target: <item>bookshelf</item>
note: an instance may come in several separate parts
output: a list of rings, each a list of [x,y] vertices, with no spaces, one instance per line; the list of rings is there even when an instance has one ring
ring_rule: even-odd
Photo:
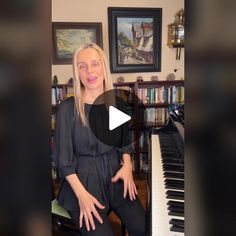
[[[51,175],[55,185],[55,183],[57,183],[58,178],[58,174],[57,169],[53,160],[55,159],[53,158],[54,142],[55,127],[56,119],[56,112],[57,108],[61,101],[62,101],[69,97],[73,96],[73,84],[69,84],[62,84],[52,85],[51,88],[51,150],[52,150],[51,154],[52,158],[51,160],[52,164],[51,168],[52,172],[52,175]]]
[[[168,106],[171,104],[184,104],[184,80],[175,80],[173,81],[140,81],[134,82],[114,83],[114,88],[124,90],[124,94],[121,95],[129,101],[129,99],[126,95],[125,91],[129,91],[137,95],[144,104],[134,104],[130,102],[128,110],[130,116],[133,112],[135,118],[133,123],[129,125],[130,139],[133,140],[138,140],[132,144],[134,149],[134,156],[132,160],[133,168],[136,178],[141,179],[146,178],[148,170],[147,162],[149,153],[149,133],[151,128],[156,127],[164,127],[168,118]],[[53,147],[53,140],[55,124],[55,112],[59,103],[68,97],[73,96],[73,85],[69,84],[62,84],[58,85],[52,85],[52,149]],[[144,112],[144,122],[139,121],[139,112]]]
[[[173,81],[140,81],[134,82],[114,83],[114,87],[120,89],[127,89],[129,86],[129,90],[135,93],[143,103],[141,104],[134,104],[135,124],[133,124],[134,128],[133,129],[134,134],[130,136],[135,136],[135,140],[137,140],[134,145],[133,169],[136,177],[140,179],[146,178],[148,170],[147,162],[149,153],[149,133],[151,128],[156,127],[164,127],[168,118],[168,108],[170,104],[184,104],[184,80],[175,80]],[[144,112],[144,122],[139,121],[139,112]]]

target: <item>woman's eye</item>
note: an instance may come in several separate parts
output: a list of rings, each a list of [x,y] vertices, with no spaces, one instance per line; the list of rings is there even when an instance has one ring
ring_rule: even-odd
[[[86,65],[82,64],[80,64],[79,67],[79,69],[86,69]]]
[[[96,62],[92,64],[94,67],[99,66],[101,64],[98,62]]]

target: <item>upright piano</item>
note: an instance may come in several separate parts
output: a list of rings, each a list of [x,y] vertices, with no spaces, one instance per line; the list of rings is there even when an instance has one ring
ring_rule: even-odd
[[[183,106],[178,106],[174,105],[169,107],[169,120],[167,124],[164,128],[152,129],[150,133],[150,151],[148,163],[149,167],[148,181],[148,185],[147,225],[147,236],[184,236],[184,117]]]

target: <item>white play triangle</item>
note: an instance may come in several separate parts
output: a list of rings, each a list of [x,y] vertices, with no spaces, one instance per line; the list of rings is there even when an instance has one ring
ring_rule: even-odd
[[[131,117],[123,112],[112,106],[109,106],[109,129],[110,131],[116,128],[125,123],[131,119]]]

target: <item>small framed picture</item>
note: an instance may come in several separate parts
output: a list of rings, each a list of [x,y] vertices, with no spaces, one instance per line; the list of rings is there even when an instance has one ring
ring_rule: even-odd
[[[84,23],[66,22],[52,22],[52,32],[53,54],[52,52],[53,58],[53,64],[72,64],[73,56],[74,52],[82,45],[86,43],[94,43],[98,44],[101,48],[103,47],[102,38],[102,23],[95,22],[91,23],[87,23],[83,22]]]
[[[161,71],[161,61],[162,17],[162,8],[137,8],[109,7],[108,10],[109,38],[109,42],[110,64],[111,72],[115,73],[126,72],[124,73],[147,72],[157,72]]]

